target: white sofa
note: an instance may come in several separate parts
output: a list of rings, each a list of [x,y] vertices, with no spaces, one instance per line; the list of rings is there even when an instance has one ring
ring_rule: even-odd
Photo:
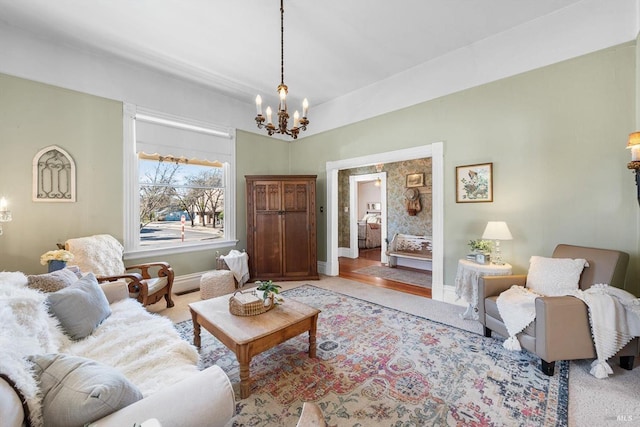
[[[197,365],[199,356],[194,346],[182,339],[168,319],[148,312],[136,300],[129,298],[126,283],[115,282],[101,285],[102,292],[98,298],[106,297],[110,314],[97,325],[87,337],[75,340],[69,338],[69,331],[51,294],[28,288],[25,274],[0,272],[0,402],[0,427],[53,425],[45,419],[51,411],[45,403],[49,403],[54,412],[74,413],[81,410],[83,403],[63,404],[64,400],[57,395],[56,399],[47,401],[48,391],[42,390],[48,370],[38,376],[42,363],[29,357],[37,355],[36,359],[50,357],[77,360],[86,360],[124,377],[124,382],[132,386],[134,401],[108,415],[87,421],[93,426],[132,426],[156,418],[163,427],[192,425],[223,426],[235,415],[235,398],[229,379],[217,365],[199,372]],[[76,305],[67,312],[74,314],[82,309]],[[88,325],[95,310],[91,310],[86,317]],[[85,399],[94,401],[106,399],[101,394],[98,399]],[[63,298],[62,306],[67,303],[72,299]],[[93,376],[83,381],[93,381],[98,376]],[[82,281],[92,281],[85,276]]]

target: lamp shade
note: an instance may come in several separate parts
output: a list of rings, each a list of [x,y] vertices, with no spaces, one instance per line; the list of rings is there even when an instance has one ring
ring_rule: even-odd
[[[640,144],[640,132],[635,132],[630,134],[628,139],[627,148],[631,148]]]
[[[507,225],[505,221],[489,221],[486,227],[482,236],[482,239],[495,240],[512,240],[513,238]]]

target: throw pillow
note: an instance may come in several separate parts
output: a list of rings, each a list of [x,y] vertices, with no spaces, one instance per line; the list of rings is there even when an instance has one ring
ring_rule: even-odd
[[[588,262],[584,259],[554,258],[548,258],[536,256],[532,256],[530,260],[530,266],[527,275],[526,287],[531,290],[539,294],[546,296],[556,296],[567,295],[578,289],[580,277],[585,266],[588,266]]]
[[[141,399],[143,394],[125,376],[113,368],[89,359],[62,354],[44,354],[31,356],[30,360],[34,366],[34,376],[39,383],[42,396],[42,413],[45,425],[49,427],[80,427],[104,417]]]
[[[111,310],[107,298],[100,287],[94,274],[89,273],[70,286],[48,295],[49,309],[58,319],[65,333],[74,340],[82,339],[91,334],[99,324],[111,314]]]
[[[77,281],[78,279],[77,275],[72,271],[68,269],[62,269],[50,273],[37,275],[31,275],[27,276],[27,286],[33,289],[37,289],[43,292],[55,292],[71,285]]]

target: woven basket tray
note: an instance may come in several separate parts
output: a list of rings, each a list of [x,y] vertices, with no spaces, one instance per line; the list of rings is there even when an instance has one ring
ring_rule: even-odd
[[[216,269],[219,270],[230,270],[225,260],[219,256],[216,259]]]
[[[265,307],[265,301],[256,296],[255,292],[246,292],[236,291],[229,300],[229,309],[231,314],[239,316],[255,316],[266,312],[274,307],[274,296],[271,292],[267,300],[267,304]],[[242,301],[242,295],[255,296],[259,300],[254,302],[249,302],[249,303]],[[236,295],[240,293],[240,297]]]

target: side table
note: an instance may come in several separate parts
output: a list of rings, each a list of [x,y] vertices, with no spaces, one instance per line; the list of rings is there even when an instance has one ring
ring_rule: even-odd
[[[510,275],[512,272],[512,266],[507,263],[501,265],[493,264],[480,264],[470,261],[464,259],[460,259],[458,265],[455,281],[455,291],[457,299],[463,298],[469,305],[466,310],[460,317],[464,319],[479,320],[477,307],[478,303],[478,282],[480,277],[487,276],[493,276]]]

